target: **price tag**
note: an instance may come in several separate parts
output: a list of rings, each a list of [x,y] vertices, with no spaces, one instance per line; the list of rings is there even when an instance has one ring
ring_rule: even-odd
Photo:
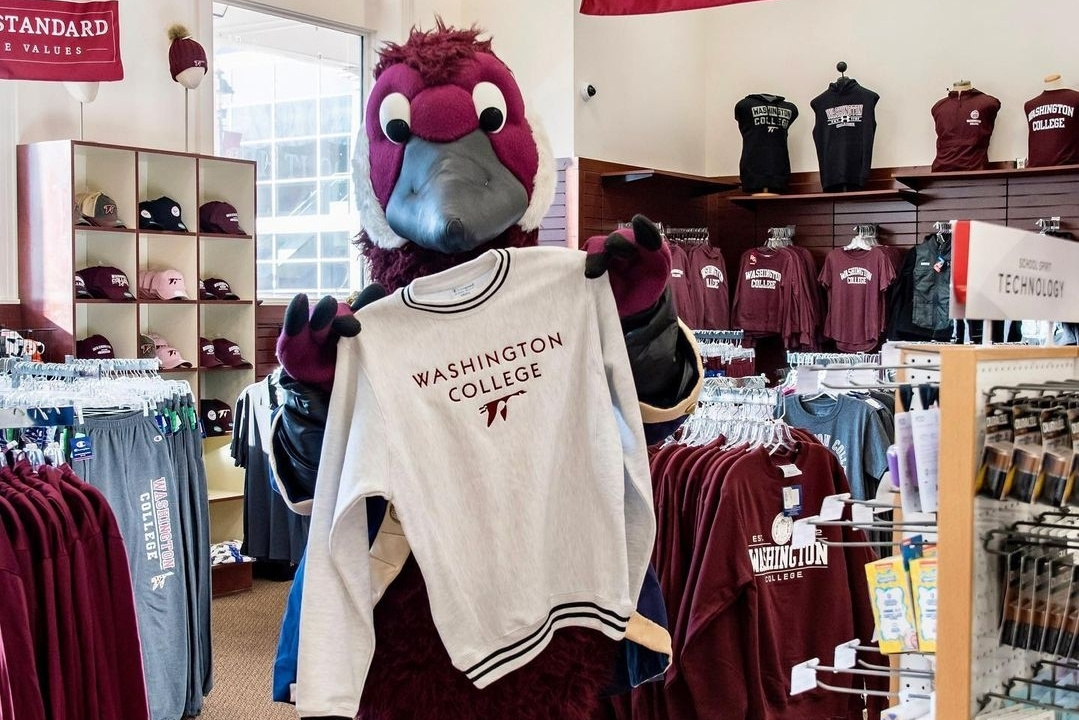
[[[842,669],[854,668],[856,664],[857,652],[855,648],[860,641],[855,640],[839,645],[835,649],[833,666]]]
[[[90,438],[84,434],[77,434],[72,437],[70,444],[70,456],[72,460],[86,460],[93,458],[92,442]]]
[[[790,693],[792,696],[812,690],[817,688],[816,671],[816,667],[819,663],[819,658],[814,658],[805,662],[799,664],[792,667],[791,676],[791,689]]]
[[[779,469],[783,472],[784,478],[796,477],[802,475],[801,470],[796,466],[792,464],[788,464],[784,465],[780,465]]]
[[[872,525],[874,522],[874,516],[873,509],[869,506],[863,504],[855,503],[852,509],[852,521],[858,525]]]
[[[850,498],[850,493],[845,493],[841,494],[828,496],[823,501],[820,513],[820,519],[828,521],[838,520],[842,517],[845,504],[843,501]]]
[[[796,517],[802,513],[802,490],[801,485],[792,485],[794,486],[784,487],[782,491],[783,501],[783,514],[789,517]]]
[[[812,517],[794,521],[791,542],[791,549],[798,549],[812,546],[816,541],[816,526],[810,523],[810,520],[814,520],[818,518],[815,516]]]

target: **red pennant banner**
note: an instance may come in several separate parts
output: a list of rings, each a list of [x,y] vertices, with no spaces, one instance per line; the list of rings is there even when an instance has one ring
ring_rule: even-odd
[[[86,2],[69,2],[61,0],[0,0],[0,80],[10,79],[56,81],[114,81],[123,79],[120,45],[118,0]]]
[[[753,2],[759,0],[582,0],[580,10],[581,14],[590,15],[625,15],[652,14],[717,7],[747,2]]]

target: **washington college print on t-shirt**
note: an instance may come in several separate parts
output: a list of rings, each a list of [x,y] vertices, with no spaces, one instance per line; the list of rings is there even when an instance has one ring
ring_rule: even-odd
[[[828,89],[813,100],[811,106],[815,113],[814,139],[818,157],[822,187],[826,192],[862,189],[867,181],[871,164],[876,125],[875,110],[880,95],[863,87],[852,79],[844,77],[829,85]]]
[[[740,178],[744,191],[751,193],[765,191],[782,192],[787,189],[791,172],[788,148],[788,129],[798,116],[798,108],[782,96],[767,94],[752,94],[738,102],[735,107],[735,115],[743,140],[743,147],[740,162]]]
[[[1047,90],[1026,103],[1024,107],[1028,125],[1028,167],[1058,166],[1079,163],[1079,121],[1076,117],[1076,110],[1079,106],[1079,92],[1069,89]]]

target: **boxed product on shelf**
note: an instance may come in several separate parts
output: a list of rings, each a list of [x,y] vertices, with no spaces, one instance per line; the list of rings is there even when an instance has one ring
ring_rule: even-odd
[[[878,642],[881,653],[890,654],[919,650],[909,578],[902,556],[892,556],[869,563],[865,566],[869,592],[878,634]]]

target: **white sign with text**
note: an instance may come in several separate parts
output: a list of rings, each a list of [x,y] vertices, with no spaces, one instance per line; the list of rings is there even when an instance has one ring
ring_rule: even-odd
[[[958,221],[954,225],[951,317],[991,320],[1050,320],[1079,323],[1079,242],[977,221]]]

